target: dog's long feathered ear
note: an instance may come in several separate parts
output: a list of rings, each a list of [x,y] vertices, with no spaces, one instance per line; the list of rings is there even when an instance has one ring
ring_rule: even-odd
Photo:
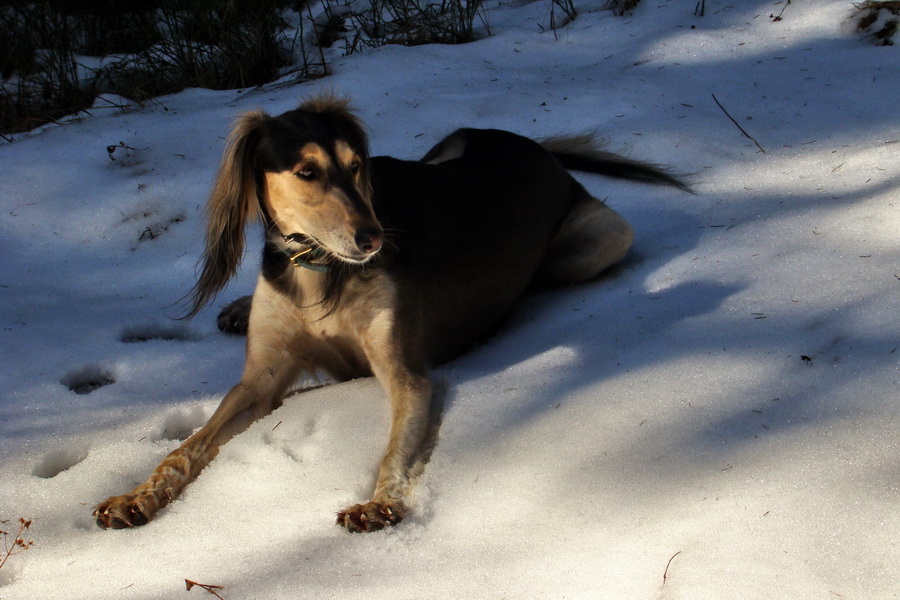
[[[269,117],[262,111],[252,111],[243,114],[238,118],[228,141],[207,207],[207,227],[205,251],[201,259],[202,270],[197,282],[185,299],[191,304],[183,318],[188,319],[194,316],[219,292],[234,275],[241,261],[245,239],[245,224],[261,210],[256,161],[262,126]]]

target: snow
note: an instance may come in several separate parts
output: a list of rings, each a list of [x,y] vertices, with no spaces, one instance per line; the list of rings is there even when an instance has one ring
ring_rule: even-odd
[[[33,548],[11,557],[0,573],[0,599],[172,598],[184,596],[184,579],[224,586],[223,598],[692,598],[900,598],[900,409],[900,276],[897,91],[900,83],[896,49],[869,45],[845,25],[852,3],[835,0],[790,4],[776,23],[781,4],[706,2],[706,17],[693,16],[694,3],[643,1],[632,16],[615,17],[598,1],[579,5],[580,16],[556,35],[539,27],[549,16],[548,3],[494,6],[488,16],[493,36],[465,46],[386,47],[350,57],[331,56],[332,77],[305,84],[238,91],[187,90],[126,112],[107,110],[0,145],[0,361],[0,520],[32,519]],[[413,492],[411,517],[392,530],[354,537],[333,524],[335,511],[368,498],[389,428],[388,406],[376,381],[367,378],[304,392],[233,440],[178,500],[144,528],[103,532],[92,523],[91,507],[109,495],[126,492],[210,415],[242,370],[243,340],[218,333],[214,320],[218,306],[253,289],[258,248],[255,231],[243,270],[214,305],[187,324],[168,319],[193,281],[202,239],[203,207],[232,118],[258,106],[277,115],[306,95],[331,89],[348,94],[370,130],[374,153],[415,158],[456,126],[500,127],[535,137],[597,130],[613,150],[671,166],[692,181],[696,194],[577,176],[633,224],[637,242],[622,267],[587,285],[532,293],[516,308],[500,334],[432,375],[446,390],[439,444]],[[766,151],[744,137],[713,100],[712,95]]]

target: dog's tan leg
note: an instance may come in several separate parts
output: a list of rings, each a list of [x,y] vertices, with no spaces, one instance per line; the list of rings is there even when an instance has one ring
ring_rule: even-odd
[[[381,462],[375,490],[371,502],[354,505],[338,513],[337,523],[352,532],[375,531],[400,522],[406,514],[404,500],[409,490],[410,469],[418,457],[428,427],[432,388],[426,369],[417,352],[409,350],[417,345],[398,332],[393,323],[394,319],[387,311],[370,326],[365,349],[375,375],[389,397],[392,409],[392,423],[387,451]]]
[[[564,220],[558,232],[552,241],[536,275],[536,282],[550,285],[569,284],[591,279],[607,268],[624,258],[633,240],[633,229],[621,216],[600,201],[593,198],[588,198],[579,202]]]
[[[241,381],[228,392],[207,424],[163,460],[146,481],[127,494],[110,498],[98,505],[94,511],[97,523],[101,528],[125,528],[146,524],[161,509],[177,497],[180,493],[218,453],[220,446],[245,429],[254,421],[268,414],[280,405],[283,393],[295,379],[300,369],[309,367],[291,344],[297,340],[286,340],[287,332],[297,332],[297,324],[286,322],[291,315],[278,312],[286,307],[273,306],[272,297],[254,297],[254,311],[251,315],[251,329],[254,333],[248,340],[246,365]]]

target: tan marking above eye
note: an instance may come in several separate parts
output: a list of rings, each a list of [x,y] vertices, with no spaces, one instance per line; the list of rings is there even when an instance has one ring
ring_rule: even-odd
[[[355,174],[358,172],[361,165],[361,160],[358,154],[345,142],[338,140],[335,145],[335,150],[336,156],[340,163],[346,166],[351,172]]]
[[[327,172],[331,162],[329,155],[321,146],[315,143],[308,143],[298,150],[298,159],[294,167],[290,172],[304,179],[313,179]]]

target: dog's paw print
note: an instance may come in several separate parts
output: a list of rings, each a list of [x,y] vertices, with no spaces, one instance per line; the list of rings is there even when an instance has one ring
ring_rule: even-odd
[[[179,341],[196,341],[201,338],[200,334],[185,326],[181,325],[166,325],[150,323],[134,325],[124,328],[120,336],[120,341],[127,343],[139,343],[154,340]]]
[[[72,370],[67,373],[60,379],[60,383],[64,385],[77,394],[88,394],[102,387],[115,383],[116,380],[111,369],[95,364],[93,365],[88,365]]]
[[[166,440],[182,441],[190,437],[194,430],[203,425],[206,421],[206,416],[204,411],[201,406],[196,406],[190,409],[181,409],[168,415],[164,420],[160,429],[151,439],[155,441]]]
[[[3,569],[0,572],[0,587],[11,584],[21,576],[22,570],[19,564],[11,561],[9,563],[5,564]]]
[[[315,458],[318,453],[317,449],[321,439],[325,434],[325,430],[321,428],[315,419],[307,419],[300,427],[288,425],[284,427],[280,421],[274,429],[263,434],[263,441],[268,445],[276,447],[292,460],[298,463],[302,463],[306,460]]]
[[[53,450],[44,456],[33,469],[32,474],[37,477],[45,479],[50,479],[80,463],[87,458],[89,451],[89,447],[85,445],[79,445],[75,444]]]
[[[291,442],[277,431],[268,431],[261,436],[265,444],[273,447],[281,451],[288,457],[295,462],[300,463],[304,463],[303,449],[297,446],[302,446],[302,441],[297,444]],[[280,422],[276,425],[276,429],[281,424]]]

